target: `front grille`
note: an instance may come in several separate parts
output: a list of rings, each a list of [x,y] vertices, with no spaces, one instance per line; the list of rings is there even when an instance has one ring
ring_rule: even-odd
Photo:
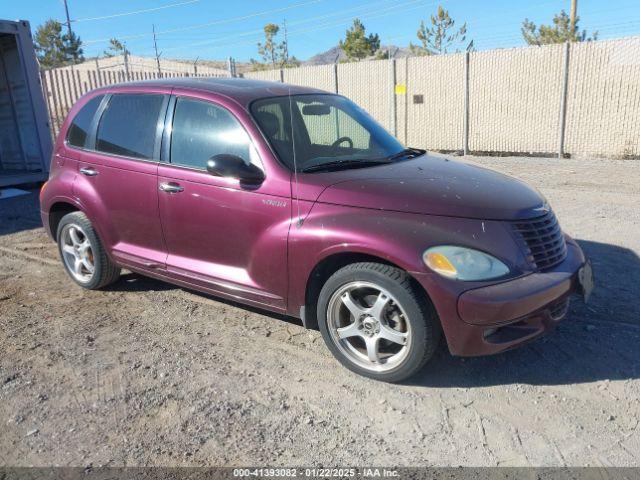
[[[552,267],[563,261],[567,254],[567,249],[564,237],[559,224],[552,210],[542,216],[528,220],[521,220],[513,222],[513,226],[516,233],[523,243],[529,262],[539,270],[544,270]]]

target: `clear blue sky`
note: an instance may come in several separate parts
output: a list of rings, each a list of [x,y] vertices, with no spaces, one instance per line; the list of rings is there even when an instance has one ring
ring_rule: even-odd
[[[459,24],[468,23],[468,39],[473,39],[476,49],[503,48],[524,45],[519,30],[524,17],[537,22],[550,22],[554,13],[562,9],[569,10],[569,0],[362,0],[236,0],[232,1],[208,0],[68,0],[73,29],[83,38],[86,57],[101,54],[111,36],[125,40],[131,52],[138,55],[153,54],[152,24],[158,32],[158,44],[164,58],[182,58],[223,59],[231,55],[239,61],[245,61],[252,57],[258,58],[256,44],[263,36],[261,30],[265,23],[282,23],[285,18],[288,28],[290,53],[303,60],[337,44],[354,17],[360,18],[369,32],[379,33],[383,44],[405,46],[411,41],[416,41],[415,34],[421,19],[427,19],[441,3]],[[579,0],[578,7],[581,28],[598,31],[602,39],[640,34],[640,0]],[[29,19],[33,29],[49,18],[64,20],[63,0],[2,0],[2,19]]]

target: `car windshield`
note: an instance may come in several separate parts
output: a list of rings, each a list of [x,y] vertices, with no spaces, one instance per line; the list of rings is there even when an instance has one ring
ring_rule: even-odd
[[[296,169],[302,172],[310,172],[341,168],[360,168],[400,160],[406,150],[401,144],[362,109],[345,97],[329,94],[303,94],[297,95],[260,99],[251,104],[251,112],[266,137],[281,160],[292,170]]]

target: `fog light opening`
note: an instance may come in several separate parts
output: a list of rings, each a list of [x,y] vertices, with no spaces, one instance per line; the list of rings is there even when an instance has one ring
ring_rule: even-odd
[[[485,340],[490,336],[497,332],[498,329],[496,328],[488,328],[484,330],[484,332],[483,336]]]

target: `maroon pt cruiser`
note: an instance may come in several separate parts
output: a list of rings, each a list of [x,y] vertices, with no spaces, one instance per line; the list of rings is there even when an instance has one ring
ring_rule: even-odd
[[[41,192],[42,220],[49,234],[57,241],[62,262],[71,278],[82,287],[95,290],[117,280],[121,267],[185,287],[299,318],[307,328],[319,328],[329,349],[344,366],[360,374],[386,381],[399,381],[417,372],[433,355],[443,332],[451,354],[469,356],[491,354],[518,346],[550,330],[566,315],[570,294],[589,295],[593,285],[590,265],[576,242],[563,232],[542,194],[514,178],[403,146],[348,98],[314,89],[243,79],[174,79],[116,85],[92,91],[76,103],[65,121],[54,149],[50,179]]]

